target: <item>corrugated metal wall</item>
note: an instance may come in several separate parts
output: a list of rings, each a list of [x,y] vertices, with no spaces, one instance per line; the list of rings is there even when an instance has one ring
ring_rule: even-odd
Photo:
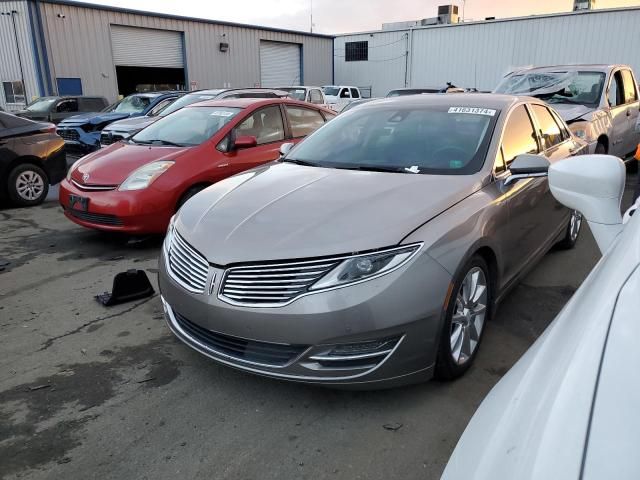
[[[410,47],[408,77],[410,86],[440,86],[449,81],[460,86],[491,90],[510,69],[520,66],[577,63],[629,63],[640,75],[640,9],[620,9],[523,18],[423,28],[392,32],[368,33],[338,37],[335,41],[335,82],[342,84],[373,84],[373,96],[382,96],[390,89],[404,86],[404,64],[402,59],[382,63],[370,61],[383,56],[373,46],[387,41],[394,36],[408,35]],[[343,57],[345,41],[370,40],[369,62],[345,62]],[[400,42],[388,47],[384,58],[392,58],[405,54],[405,44]]]
[[[18,44],[22,60],[27,100],[40,95],[37,79],[30,24],[28,5],[26,1],[9,1],[0,3],[0,12],[6,12],[17,11],[15,18],[18,37]],[[21,107],[7,105],[1,83],[9,81],[21,81],[21,76],[18,59],[18,53],[12,20],[10,15],[0,15],[0,106],[6,110],[17,109]]]
[[[111,48],[110,25],[126,25],[184,32],[188,80],[197,82],[198,89],[226,86],[240,87],[257,85],[260,81],[259,43],[261,39],[302,44],[303,48],[303,71],[305,84],[331,84],[332,69],[333,39],[327,38],[178,19],[174,19],[49,3],[42,3],[42,15],[49,56],[53,77],[81,77],[85,94],[103,95],[114,101],[117,96],[117,82]],[[219,51],[220,42],[229,43],[229,51],[225,53]],[[58,14],[65,15],[61,19]]]

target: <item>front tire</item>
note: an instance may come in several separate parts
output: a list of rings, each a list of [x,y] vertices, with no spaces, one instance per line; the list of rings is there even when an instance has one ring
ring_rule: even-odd
[[[37,165],[27,163],[16,166],[9,174],[8,179],[7,189],[9,197],[13,204],[24,207],[29,206],[34,206],[43,203],[49,191],[49,179],[45,171]]]
[[[203,185],[198,185],[200,186],[196,186],[192,187],[184,193],[178,202],[176,210],[176,212],[192,197],[207,187]]]
[[[491,317],[493,293],[490,271],[486,262],[480,255],[474,255],[461,270],[454,282],[452,292],[447,306],[436,360],[435,373],[436,378],[446,380],[458,378],[468,370],[476,357],[483,334],[486,323]]]
[[[574,248],[578,240],[581,229],[582,222],[583,218],[581,213],[575,210],[573,210],[566,230],[565,237],[558,243],[558,247],[562,249],[570,249]]]

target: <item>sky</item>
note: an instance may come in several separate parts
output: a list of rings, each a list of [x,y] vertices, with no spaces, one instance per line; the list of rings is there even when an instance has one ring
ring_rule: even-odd
[[[437,6],[451,3],[459,5],[461,15],[463,0],[231,0],[84,0],[84,2],[149,11],[281,28],[309,31],[311,4],[313,4],[314,32],[329,34],[375,30],[380,29],[382,23],[422,19],[436,16]],[[481,20],[490,15],[499,18],[571,11],[574,0],[465,0],[464,15],[466,20]],[[596,0],[596,8],[607,8],[640,6],[640,0]]]

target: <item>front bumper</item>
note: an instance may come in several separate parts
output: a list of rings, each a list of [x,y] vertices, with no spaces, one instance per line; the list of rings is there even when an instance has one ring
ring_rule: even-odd
[[[72,221],[87,228],[133,234],[141,234],[164,233],[175,208],[175,204],[167,193],[148,188],[143,191],[120,191],[116,190],[98,191],[88,191],[79,188],[65,179],[61,182],[59,192],[59,201],[64,210],[65,216]],[[69,197],[71,194],[83,197],[89,198],[88,208],[85,213],[72,208]]]
[[[100,148],[100,131],[85,132],[80,126],[71,126],[59,125],[56,131],[57,134],[64,139],[68,151],[70,155],[80,157],[97,150]]]
[[[167,323],[174,334],[190,347],[220,363],[248,372],[274,378],[314,384],[370,389],[390,387],[423,381],[431,378],[437,350],[444,303],[451,276],[424,252],[398,270],[364,283],[302,297],[283,307],[261,308],[231,305],[218,298],[216,280],[222,278],[224,269],[210,266],[208,284],[215,282],[211,294],[191,294],[178,284],[169,272],[163,251],[159,264],[159,283]],[[332,352],[361,348],[376,342],[384,344],[384,353],[360,354],[362,350],[340,356]],[[281,360],[280,351],[288,352],[290,358],[280,361],[269,361],[270,355]],[[266,354],[256,360],[249,350]]]

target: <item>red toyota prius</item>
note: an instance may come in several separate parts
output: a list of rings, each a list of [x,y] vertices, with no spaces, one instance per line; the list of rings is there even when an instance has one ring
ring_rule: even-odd
[[[237,173],[277,159],[280,146],[286,142],[297,142],[335,116],[332,111],[306,103],[288,99],[230,99],[199,103],[183,108],[151,125],[132,137],[90,154],[74,164],[61,184],[59,192],[59,200],[67,217],[74,222],[85,227],[108,231],[119,231],[134,234],[164,233],[171,217],[186,200],[207,186]]]

